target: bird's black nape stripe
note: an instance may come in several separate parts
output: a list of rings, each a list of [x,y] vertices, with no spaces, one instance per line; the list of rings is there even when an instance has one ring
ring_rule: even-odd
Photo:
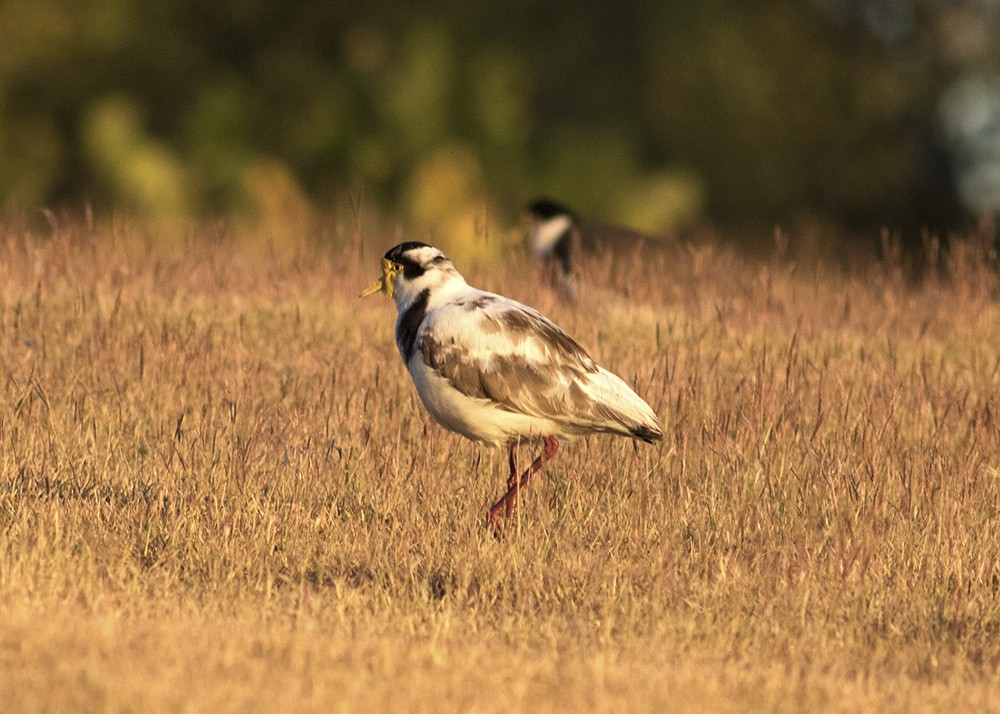
[[[418,278],[427,272],[428,266],[431,266],[449,262],[445,256],[441,255],[436,255],[427,265],[421,265],[414,262],[403,262],[404,269],[403,274],[406,279],[413,280]]]
[[[410,262],[403,262],[403,276],[409,280],[414,280],[423,275],[427,271],[424,267],[418,264]]]
[[[400,317],[398,323],[396,333],[396,340],[406,364],[408,364],[415,348],[418,330],[426,314],[430,291],[426,288]]]

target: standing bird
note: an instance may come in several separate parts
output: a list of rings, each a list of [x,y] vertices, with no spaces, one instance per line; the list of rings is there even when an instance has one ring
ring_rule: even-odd
[[[576,214],[563,204],[547,198],[538,198],[526,206],[530,218],[529,237],[530,248],[537,259],[543,263],[549,280],[568,299],[575,300],[579,281],[577,264],[582,255],[603,257],[608,256],[630,257],[647,249],[661,248],[664,244],[663,240],[620,225],[585,221],[581,221]]]
[[[509,449],[508,491],[489,511],[488,522],[499,537],[515,511],[519,489],[557,452],[559,441],[594,432],[618,434],[652,443],[663,438],[655,413],[623,380],[596,364],[581,346],[555,324],[535,310],[513,300],[469,286],[441,250],[419,242],[405,242],[390,249],[382,258],[382,275],[360,294],[361,298],[381,291],[396,302],[398,313],[395,333],[397,346],[423,403],[437,423],[470,439]],[[543,442],[543,451],[519,477],[514,449],[519,442],[539,439]]]

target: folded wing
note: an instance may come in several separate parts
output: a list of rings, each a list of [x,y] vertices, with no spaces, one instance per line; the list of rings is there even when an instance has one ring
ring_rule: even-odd
[[[439,309],[422,327],[420,337],[421,357],[427,365],[439,373],[456,389],[467,396],[487,400],[505,410],[549,419],[583,431],[597,430],[625,434],[649,441],[662,436],[652,409],[620,379],[597,365],[582,347],[557,326],[535,310],[505,298],[487,293],[479,293]]]

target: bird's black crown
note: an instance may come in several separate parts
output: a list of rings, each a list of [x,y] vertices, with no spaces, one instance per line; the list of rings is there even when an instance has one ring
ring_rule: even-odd
[[[410,251],[415,249],[432,247],[422,242],[416,241],[409,241],[397,245],[387,251],[384,257],[389,260],[403,265],[412,264],[418,264],[412,258],[406,255]]]
[[[539,198],[529,204],[527,208],[530,213],[534,216],[541,219],[548,219],[563,215],[567,216],[575,220],[575,216],[571,210],[566,206],[554,200],[547,198]]]

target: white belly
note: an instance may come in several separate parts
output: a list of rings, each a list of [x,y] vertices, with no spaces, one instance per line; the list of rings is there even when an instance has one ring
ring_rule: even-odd
[[[564,427],[548,419],[515,413],[501,408],[486,399],[469,397],[455,389],[449,382],[425,364],[418,352],[408,366],[419,396],[427,410],[439,424],[470,439],[500,446],[517,439],[528,440],[548,435],[566,438],[573,434],[565,433]]]

